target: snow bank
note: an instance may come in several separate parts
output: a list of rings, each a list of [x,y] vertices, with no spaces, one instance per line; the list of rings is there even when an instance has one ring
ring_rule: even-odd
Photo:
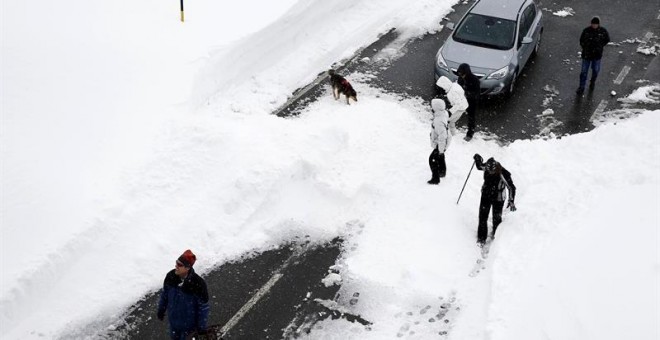
[[[114,317],[146,291],[157,289],[176,258],[186,247],[196,251],[200,273],[249,249],[266,249],[302,234],[321,242],[342,234],[350,245],[340,268],[343,296],[361,295],[358,304],[337,302],[374,323],[371,331],[341,320],[324,322],[310,337],[375,338],[448,336],[456,340],[489,337],[494,339],[537,338],[542,333],[578,337],[621,338],[624,325],[636,325],[640,340],[653,334],[657,311],[658,266],[658,210],[658,110],[588,133],[556,140],[520,141],[503,148],[478,136],[468,144],[458,135],[447,152],[448,174],[439,186],[427,186],[430,120],[430,106],[420,100],[383,94],[359,81],[363,75],[348,75],[360,96],[359,104],[348,106],[326,94],[295,119],[282,119],[268,115],[291,91],[394,25],[410,35],[438,27],[439,18],[449,10],[450,2],[387,0],[376,4],[366,1],[289,1],[269,7],[248,2],[231,10],[210,1],[191,2],[183,27],[178,21],[178,10],[153,0],[140,3],[121,1],[93,6],[82,1],[74,3],[85,16],[70,16],[79,12],[40,2],[47,11],[33,12],[32,3],[3,2],[2,246],[1,333],[10,339],[51,338]],[[479,252],[474,245],[481,173],[473,171],[460,205],[454,204],[476,151],[499,159],[512,173],[519,189],[518,212],[506,215],[484,272],[474,278],[467,277]],[[596,299],[613,290],[628,297],[609,301],[620,313],[617,324]],[[20,20],[33,15],[39,26]],[[218,49],[203,57],[212,44]]]
[[[395,26],[407,37],[439,27],[439,19],[449,11],[451,2],[390,0],[375,4],[368,1],[282,1],[271,4],[249,1],[231,5],[205,0],[186,3],[186,23],[179,22],[178,2],[166,6],[160,1],[92,3],[78,0],[61,6],[41,1],[3,3],[2,18],[2,271],[0,289],[0,328],[9,338],[50,337],[99,317],[113,315],[148,290],[157,288],[172,259],[185,248],[193,248],[200,256],[201,271],[252,248],[266,248],[299,233],[310,225],[319,227],[317,239],[336,234],[331,212],[310,213],[300,207],[332,206],[335,210],[350,203],[340,193],[314,180],[319,173],[313,158],[327,158],[318,152],[340,150],[348,133],[333,127],[310,136],[300,121],[285,121],[267,115],[300,85]],[[206,98],[207,114],[190,108],[202,102],[198,98]],[[269,206],[281,209],[286,218],[271,217]],[[347,189],[360,190],[360,183],[344,182]],[[245,225],[264,217],[263,224]],[[307,148],[315,145],[321,149],[310,152]],[[253,118],[245,113],[261,113]]]
[[[657,230],[660,177],[660,139],[657,134],[660,123],[659,110],[622,123],[605,125],[592,132],[555,140],[518,141],[504,148],[477,139],[468,144],[458,140],[447,153],[450,173],[437,189],[425,187],[422,177],[409,185],[404,195],[390,197],[384,207],[372,213],[362,233],[351,238],[357,249],[345,255],[341,295],[348,297],[360,291],[360,302],[350,310],[374,323],[369,329],[343,321],[325,321],[308,338],[349,339],[365,338],[374,339],[404,337],[424,340],[444,333],[451,339],[533,339],[545,337],[567,339],[616,339],[620,338],[653,339],[658,317],[659,260],[657,253],[660,237]],[[471,178],[459,206],[454,203],[474,151],[493,156],[512,172],[514,181],[518,187],[517,213],[506,213],[487,262],[488,269],[474,278],[468,276],[477,256],[475,241],[480,180],[479,172]],[[447,304],[449,312],[439,319],[443,304]]]
[[[206,65],[202,70],[194,90],[193,101],[195,105],[207,105],[215,112],[237,112],[245,114],[267,114],[280,107],[294,90],[312,82],[318,74],[325,71],[335,64],[353,56],[354,52],[376,40],[378,36],[395,27],[400,34],[399,40],[403,41],[440,28],[439,22],[450,10],[456,0],[423,0],[408,2],[400,0],[364,1],[345,0],[339,1],[310,0],[301,1],[277,21],[250,37],[212,52]]]

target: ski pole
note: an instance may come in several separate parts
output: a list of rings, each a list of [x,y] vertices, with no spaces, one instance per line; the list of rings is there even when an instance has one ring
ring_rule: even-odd
[[[183,0],[180,0],[180,18],[181,22],[184,22],[184,7]]]
[[[473,161],[472,165],[469,172],[462,189],[460,193],[456,204],[458,205],[459,202],[465,187],[470,176],[472,169],[473,169],[476,162],[477,161]]]

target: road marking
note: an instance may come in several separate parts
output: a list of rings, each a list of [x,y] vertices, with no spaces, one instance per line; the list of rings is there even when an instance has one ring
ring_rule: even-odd
[[[624,79],[628,74],[631,69],[631,67],[627,65],[623,67],[623,68],[619,74],[614,81],[615,82],[613,83],[618,85],[622,83]]]
[[[599,104],[594,112],[590,118],[590,121],[593,122],[594,118],[598,116],[603,113],[608,103],[608,101],[606,100],[601,100]]]
[[[306,251],[306,247],[301,247],[295,251],[273,275],[252,297],[248,302],[239,309],[235,314],[221,329],[219,334],[224,334],[236,325],[257,303],[264,295],[268,293],[273,286],[283,277],[282,271],[286,268],[297,258]]]
[[[221,334],[224,334],[239,322],[256,303],[275,285],[284,274],[278,273],[274,274],[268,282],[257,291],[257,293],[244,305],[241,308],[220,330]]]

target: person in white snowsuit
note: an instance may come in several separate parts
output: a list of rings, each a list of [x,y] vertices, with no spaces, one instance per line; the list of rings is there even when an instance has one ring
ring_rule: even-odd
[[[449,129],[449,115],[445,108],[445,102],[441,99],[433,99],[431,102],[432,112],[433,110],[432,128],[430,136],[432,151],[429,157],[429,164],[432,174],[432,178],[426,183],[433,184],[438,184],[441,178],[446,176],[446,170],[445,153],[451,141],[451,133]]]
[[[465,96],[463,88],[457,83],[452,81],[443,75],[437,80],[436,85],[444,92],[443,95],[447,100],[450,107],[449,110],[449,127],[452,135],[456,135],[456,129],[455,124],[462,115],[468,109],[468,102]]]

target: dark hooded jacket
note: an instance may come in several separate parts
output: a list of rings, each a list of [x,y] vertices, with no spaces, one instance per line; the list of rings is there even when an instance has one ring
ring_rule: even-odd
[[[465,97],[470,101],[478,100],[481,92],[480,86],[480,82],[479,78],[472,73],[469,64],[464,63],[458,66],[457,74],[465,74],[465,78],[459,76],[458,80],[458,84],[462,87],[465,93]]]
[[[497,201],[501,202],[504,201],[504,189],[507,188],[509,196],[508,200],[514,203],[516,192],[516,188],[511,177],[511,173],[497,162],[490,158],[487,163],[477,162],[475,164],[478,170],[484,171],[484,182],[482,186],[482,197],[483,197],[491,201]],[[488,162],[493,162],[495,171],[492,172],[486,171],[486,169]]]
[[[610,38],[608,32],[604,27],[600,26],[594,29],[593,27],[589,26],[583,30],[580,39],[580,44],[582,48],[582,59],[591,60],[598,60],[602,58],[603,52],[603,48],[610,42]]]
[[[171,330],[179,332],[188,332],[205,330],[207,326],[207,322],[209,311],[209,300],[207,288],[205,281],[190,268],[190,272],[186,278],[182,280],[172,269],[166,276],[158,307],[159,314],[167,311],[167,314]]]

